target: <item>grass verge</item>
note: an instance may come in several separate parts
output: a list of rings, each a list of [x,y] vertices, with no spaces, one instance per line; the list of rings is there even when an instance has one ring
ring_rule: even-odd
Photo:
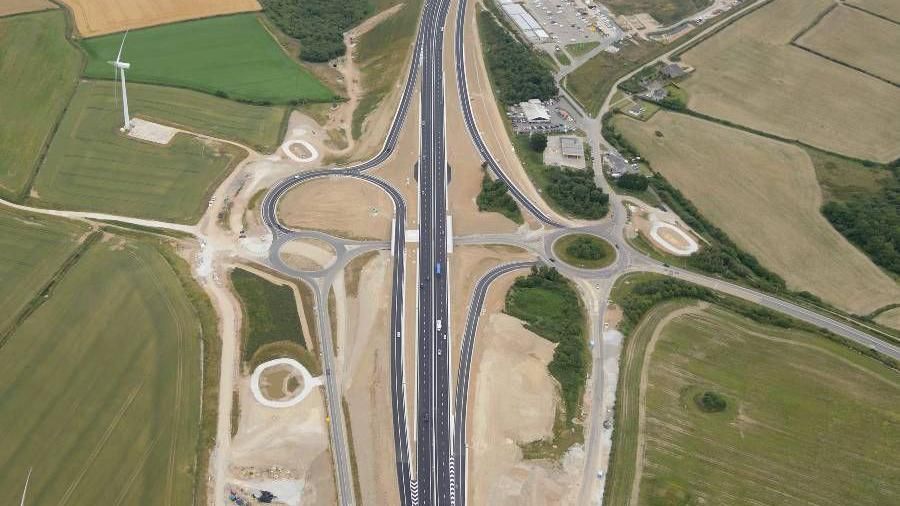
[[[596,236],[588,234],[569,234],[558,239],[553,245],[553,252],[563,261],[578,268],[587,269],[600,269],[610,265],[616,260],[616,253],[614,247],[606,241]]]

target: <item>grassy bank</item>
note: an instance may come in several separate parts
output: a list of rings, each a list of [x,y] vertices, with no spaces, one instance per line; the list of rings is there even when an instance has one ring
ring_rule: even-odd
[[[612,245],[599,237],[588,234],[569,234],[558,239],[553,245],[553,252],[563,261],[578,268],[587,269],[599,269],[610,265],[616,260],[616,252]]]

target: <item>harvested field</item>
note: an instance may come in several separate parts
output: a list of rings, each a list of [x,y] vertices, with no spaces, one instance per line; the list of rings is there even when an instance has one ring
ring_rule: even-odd
[[[129,32],[122,59],[132,64],[125,77],[130,81],[184,87],[235,99],[272,103],[317,102],[331,101],[334,97],[333,93],[283,50],[254,14],[242,14],[161,26]],[[111,79],[113,75],[108,60],[114,60],[122,40],[120,33],[81,41],[89,59],[84,73],[91,78]]]
[[[78,87],[35,181],[35,190],[39,196],[38,204],[190,223],[199,218],[207,206],[206,198],[218,182],[246,155],[245,151],[232,145],[201,139],[185,134],[178,134],[170,145],[164,146],[134,140],[121,133],[121,110],[116,105],[110,86],[100,86],[87,82]]]
[[[44,146],[49,143],[55,126],[75,88],[82,59],[77,49],[65,40],[65,12],[57,11],[18,16],[0,20],[0,75],[16,77],[0,79],[0,111],[4,112],[0,127],[0,195],[9,198],[19,196],[26,190]]]
[[[0,453],[0,504],[18,503],[27,470],[34,467],[28,491],[29,504],[190,504],[193,499],[195,475],[198,463],[201,381],[201,324],[172,267],[152,243],[107,236],[93,245],[65,276],[49,298],[12,335],[0,351],[0,424],[4,432]]]
[[[692,201],[704,216],[720,227],[743,249],[757,257],[763,265],[783,277],[791,288],[809,291],[840,308],[862,315],[900,299],[900,287],[832,227],[820,212],[822,196],[810,158],[803,149],[692,117],[660,111],[646,123],[617,116],[615,125],[660,172]]]
[[[620,383],[619,404],[630,407],[617,418],[618,439],[631,434],[630,445],[621,444],[614,455],[613,474],[606,500],[614,504],[834,504],[875,505],[893,503],[900,491],[892,458],[900,448],[900,428],[894,421],[900,396],[900,378],[896,371],[815,334],[761,325],[716,307],[672,312],[672,304],[651,311],[649,319],[662,309],[667,316],[650,325],[640,325],[632,336],[623,360],[623,377],[640,380]],[[725,404],[699,403],[705,392],[711,392]]]
[[[848,0],[846,3],[866,10],[872,13],[888,18],[897,22],[900,22],[900,5],[894,0]]]
[[[796,44],[838,61],[852,67],[859,68],[867,72],[895,83],[900,83],[900,62],[897,57],[900,53],[900,25],[874,16],[853,8],[839,6],[826,15],[815,27],[797,40]]]
[[[0,16],[5,16],[22,13],[54,9],[58,7],[57,5],[48,0],[5,0],[0,7]]]
[[[80,241],[89,229],[82,224],[36,215],[27,214],[0,208],[0,277],[3,281],[3,289],[0,293],[0,348],[2,344],[4,332],[20,313],[35,299],[64,263],[75,251]]]
[[[138,28],[164,24],[198,18],[252,11],[257,11],[261,9],[256,0],[194,0],[187,2],[176,0],[133,0],[125,3],[115,0],[62,0],[70,9],[73,14],[78,32],[84,37],[88,37]]]
[[[290,228],[308,230],[318,230],[341,237],[355,239],[389,240],[391,236],[391,221],[394,216],[393,201],[379,188],[365,181],[348,178],[320,178],[302,184],[289,191],[279,202],[277,211],[280,221]]]
[[[682,61],[696,68],[693,75],[681,84],[690,97],[688,107],[701,113],[790,139],[796,139],[822,149],[854,157],[885,162],[900,157],[900,117],[894,111],[900,110],[900,89],[876,78],[829,61],[789,44],[792,39],[811,24],[833,3],[829,0],[776,0],[741,19],[682,55]]]
[[[880,324],[889,327],[900,330],[900,308],[895,308],[890,310],[889,310],[882,313],[875,318],[875,321]]]

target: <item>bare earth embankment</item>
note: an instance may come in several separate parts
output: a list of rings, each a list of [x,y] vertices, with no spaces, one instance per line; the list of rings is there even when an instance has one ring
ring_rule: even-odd
[[[494,282],[489,292],[477,333],[470,391],[468,480],[469,503],[499,506],[518,506],[556,504],[572,504],[582,469],[566,455],[561,465],[541,460],[523,460],[520,444],[552,436],[554,414],[558,403],[557,384],[547,371],[555,345],[523,327],[522,321],[502,313],[505,295],[517,276],[508,275]]]
[[[900,82],[900,25],[874,16],[853,8],[837,7],[828,14],[811,30],[797,40],[796,44],[838,61],[865,71],[896,83]]]
[[[686,195],[706,217],[726,231],[739,246],[757,257],[762,264],[782,276],[791,288],[808,291],[841,308],[862,315],[900,299],[900,287],[834,229],[820,213],[822,196],[811,161],[804,149],[683,115],[660,112],[646,122],[617,118],[616,126],[660,172]]]
[[[701,113],[790,139],[796,139],[823,149],[859,158],[888,162],[900,155],[900,90],[893,85],[790,45],[791,39],[810,25],[833,3],[829,0],[776,0],[741,19],[682,55],[683,62],[696,68],[695,73],[682,84],[689,96],[689,107]]]
[[[372,239],[389,240],[391,233],[390,223],[394,215],[394,208],[391,199],[379,188],[369,183],[359,180],[347,178],[323,178],[307,182],[289,191],[279,202],[277,212],[282,223],[291,228],[309,230],[319,230],[341,237],[353,239]]]
[[[84,37],[90,37],[98,35],[192,19],[251,11],[259,11],[260,7],[256,0],[193,0],[189,1],[175,0],[132,0],[128,2],[122,2],[118,0],[62,0],[72,11],[78,32]]]

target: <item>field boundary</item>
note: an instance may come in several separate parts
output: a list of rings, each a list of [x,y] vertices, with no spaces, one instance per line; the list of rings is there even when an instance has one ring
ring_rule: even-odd
[[[739,20],[756,11],[771,4],[774,0],[766,0],[758,4],[746,7],[736,13],[733,18],[704,35],[693,38],[685,42],[683,46],[678,48],[670,55],[669,59],[673,61],[680,61],[681,55],[692,49],[701,43],[714,36],[732,25]]]
[[[23,203],[31,191],[51,145],[58,131],[60,125],[70,106],[72,100],[76,94],[81,84],[81,78],[87,64],[87,57],[80,45],[74,42],[73,35],[75,29],[72,14],[65,5],[56,0],[50,0],[62,10],[66,28],[63,36],[67,43],[76,49],[81,59],[77,77],[78,81],[65,101],[65,105],[54,122],[30,171],[29,177],[22,189],[17,193],[9,193],[10,200],[16,203]],[[17,14],[12,16],[46,14],[54,10],[50,9],[41,11]]]
[[[8,326],[0,332],[0,348],[2,348],[15,331],[42,305],[50,299],[55,288],[64,277],[70,271],[93,244],[97,242],[102,234],[100,231],[94,230],[87,235],[83,240],[63,262],[50,278],[24,307]]]
[[[844,5],[854,8],[851,4],[833,3],[823,11],[805,28],[792,37],[788,44],[789,45],[803,51],[831,62],[845,67],[899,88],[900,88],[900,83],[891,80],[878,75],[846,62],[822,53],[810,47],[805,46],[799,43],[798,40],[812,30],[821,23],[823,19],[836,10],[839,6]],[[888,21],[900,26],[900,23],[895,22],[884,17],[875,15],[872,13],[863,9],[856,9],[862,12]]]
[[[844,2],[841,4],[847,7],[852,8],[884,20],[895,24],[900,25],[900,21],[893,19],[882,14],[877,13],[866,9],[853,3]]]

